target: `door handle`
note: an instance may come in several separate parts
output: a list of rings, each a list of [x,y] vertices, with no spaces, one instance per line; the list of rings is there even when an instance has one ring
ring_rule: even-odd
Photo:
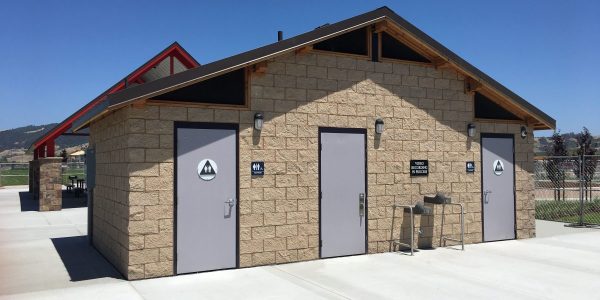
[[[231,217],[233,208],[235,204],[235,200],[234,198],[230,198],[226,201],[224,201],[225,206],[224,207],[224,216],[225,218],[229,218]]]
[[[493,192],[489,190],[485,190],[483,194],[484,196],[484,202],[485,204],[489,203],[489,194],[490,194]]]
[[[359,193],[359,214],[361,217],[364,216],[365,212],[365,194],[363,193]]]

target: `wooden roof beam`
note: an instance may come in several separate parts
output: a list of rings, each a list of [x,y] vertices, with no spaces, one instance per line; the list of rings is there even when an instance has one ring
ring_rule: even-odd
[[[386,21],[383,21],[376,24],[373,32],[376,33],[383,32],[387,30],[388,30],[388,25]]]
[[[464,82],[465,86],[465,93],[470,93],[474,92],[479,91],[483,88],[483,86],[480,82],[476,80],[471,77],[467,77]]]

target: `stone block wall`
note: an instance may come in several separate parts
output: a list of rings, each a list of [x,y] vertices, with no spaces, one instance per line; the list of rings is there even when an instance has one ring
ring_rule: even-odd
[[[61,175],[62,157],[50,157],[48,158],[39,158],[37,165],[39,169],[37,192],[39,203],[39,211],[56,211],[62,209],[62,179]]]
[[[535,236],[532,172],[533,152],[533,136],[523,140],[518,136],[521,124],[475,122],[473,116],[473,96],[464,92],[464,77],[455,71],[414,64],[381,62],[377,63],[363,59],[319,53],[287,55],[268,61],[266,73],[250,75],[250,110],[215,109],[187,106],[146,105],[142,108],[130,107],[123,108],[92,126],[92,137],[97,146],[98,177],[97,188],[104,196],[96,196],[95,207],[105,207],[93,216],[106,221],[99,232],[104,232],[103,254],[113,242],[118,244],[119,253],[128,260],[119,268],[131,279],[173,275],[173,160],[173,121],[239,123],[240,261],[241,267],[318,259],[318,127],[367,128],[368,180],[368,253],[390,251],[392,203],[413,204],[440,190],[466,207],[466,240],[470,243],[482,241],[480,158],[480,132],[516,134],[517,227],[519,239]],[[417,241],[421,247],[437,246],[439,242],[440,207],[433,217],[417,218],[416,225],[424,233]],[[410,159],[429,159],[429,177],[409,177]],[[459,228],[458,210],[448,214],[444,231],[458,238]],[[265,176],[251,178],[248,167],[253,159],[265,161]],[[260,111],[266,116],[262,132],[253,131],[253,114]],[[385,131],[379,138],[374,135],[374,122],[379,116],[385,120]],[[471,121],[477,125],[477,135],[473,138],[466,137],[466,127]],[[478,170],[471,174],[465,173],[465,161],[476,161]],[[396,232],[408,233],[407,222],[399,218]]]
[[[89,146],[96,149],[96,182],[94,190],[93,213],[93,244],[121,273],[127,276],[129,263],[130,248],[129,233],[129,203],[128,199],[129,187],[129,171],[128,166],[129,156],[128,135],[127,131],[128,119],[126,110],[119,110],[104,118],[99,122],[93,123],[90,128],[90,137]]]

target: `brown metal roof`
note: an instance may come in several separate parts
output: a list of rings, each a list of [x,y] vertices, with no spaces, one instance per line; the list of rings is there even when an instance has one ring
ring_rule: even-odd
[[[384,6],[375,10],[326,26],[321,27],[303,34],[236,55],[176,74],[147,83],[132,87],[108,96],[108,109],[114,109],[133,101],[146,99],[205,80],[212,77],[244,67],[315,43],[352,30],[385,20],[391,21],[397,26],[405,30],[420,42],[433,50],[448,61],[472,76],[484,85],[492,88],[501,93],[508,98],[515,104],[529,113],[550,129],[555,127],[556,121],[545,113],[525,100],[442,45],[388,8]]]

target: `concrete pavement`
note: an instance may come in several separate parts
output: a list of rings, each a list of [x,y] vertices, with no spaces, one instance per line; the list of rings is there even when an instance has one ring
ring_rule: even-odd
[[[129,282],[124,280],[86,241],[86,208],[65,209],[59,212],[20,211],[23,203],[19,198],[19,192],[25,189],[3,188],[0,192],[0,299],[9,299],[265,299],[387,299],[410,298],[424,299],[507,298],[533,299],[600,298],[597,287],[600,280],[600,230],[565,232],[556,229],[558,235],[539,232],[548,237],[532,239],[467,245],[465,252],[449,248],[420,251],[412,257],[399,253],[390,253],[329,259],[273,266],[211,272]],[[543,224],[539,229],[549,230],[557,224]]]

